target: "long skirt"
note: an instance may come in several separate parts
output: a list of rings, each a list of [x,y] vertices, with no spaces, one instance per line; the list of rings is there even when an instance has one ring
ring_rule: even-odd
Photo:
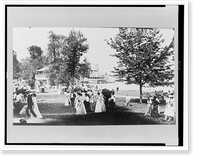
[[[90,102],[90,105],[91,111],[95,112],[95,110],[96,102]]]
[[[84,105],[86,110],[86,112],[91,112],[90,103],[91,102],[84,101]]]
[[[96,104],[95,109],[95,113],[99,113],[102,112],[102,102],[101,101],[97,101]]]
[[[153,105],[152,111],[151,112],[151,116],[154,117],[159,117],[158,109],[158,105]]]
[[[69,106],[70,105],[70,101],[68,97],[66,97],[65,104],[65,106]]]
[[[145,114],[145,117],[147,115],[151,116],[151,112],[152,112],[151,109],[152,111],[152,107],[151,104],[147,104],[147,110]]]
[[[101,109],[102,107],[102,112],[106,112],[106,107],[104,102],[103,101],[101,107],[102,105]]]
[[[76,115],[83,115],[87,114],[85,107],[83,103],[84,102],[77,102],[76,107],[75,105],[76,111]]]
[[[20,111],[21,111],[22,107],[23,106],[21,101],[17,101],[19,102],[14,103],[14,109],[15,107],[14,111],[14,115],[19,115]]]
[[[173,107],[169,106],[167,106],[164,113],[167,117],[168,116],[174,117],[175,114],[174,109]]]

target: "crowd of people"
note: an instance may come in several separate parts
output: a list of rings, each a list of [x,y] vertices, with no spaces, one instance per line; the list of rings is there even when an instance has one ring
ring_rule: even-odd
[[[43,118],[43,117],[40,112],[38,106],[37,102],[36,95],[35,93],[29,93],[26,95],[23,94],[18,92],[15,92],[13,96],[13,108],[14,116],[24,116],[28,118],[34,117],[39,118]]]
[[[167,94],[159,97],[157,96],[151,96],[147,97],[147,109],[145,113],[145,116],[158,117],[160,117],[160,97],[161,99],[165,101],[165,106],[164,104],[165,109],[163,114],[164,116],[164,120],[168,121],[169,122],[174,120],[175,116],[175,98],[173,93],[169,93]]]
[[[91,112],[98,113],[104,112],[109,108],[114,108],[115,106],[115,100],[114,91],[111,91],[109,97],[100,90],[96,91],[90,90],[84,90],[82,91],[75,92],[71,91],[71,92],[69,91],[65,92],[66,98],[65,102],[65,106],[70,106],[70,105],[76,109],[76,115],[84,115]]]
[[[80,89],[77,91],[71,90],[71,89],[64,92],[65,96],[65,100],[64,105],[73,107],[76,111],[76,115],[85,115],[89,113],[99,113],[108,111],[110,109],[114,108],[116,105],[116,99],[114,90],[109,91],[111,90],[100,89],[94,88],[96,89]],[[22,88],[19,90],[13,93],[13,109],[14,115],[19,116],[24,116],[27,118],[35,117],[36,118],[43,118],[43,117],[39,110],[35,93],[21,93],[26,89]],[[175,103],[174,94],[168,92],[168,94],[167,95],[159,96],[159,97],[155,95],[147,97],[147,109],[144,115],[147,116],[155,117],[159,117],[161,116],[160,109],[160,101],[163,100],[165,101],[165,110],[163,114],[166,121],[170,121],[174,120],[175,116]],[[132,97],[127,94],[125,98],[125,102],[124,107],[128,107],[130,104],[131,98]],[[119,89],[120,88],[115,89],[118,91]]]

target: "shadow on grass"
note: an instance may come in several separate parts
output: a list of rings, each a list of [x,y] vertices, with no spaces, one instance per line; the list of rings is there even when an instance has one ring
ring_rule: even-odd
[[[166,122],[158,118],[154,118],[146,116],[145,117],[143,113],[137,113],[128,111],[131,109],[117,106],[115,108],[111,109],[110,109],[106,112],[99,113],[95,113],[91,112],[86,115],[74,115],[76,114],[70,115],[54,115],[48,114],[50,115],[44,115],[44,119],[46,118],[50,118],[54,119],[54,120],[44,123],[32,123],[22,124],[25,125],[57,125],[61,126],[63,125],[72,126],[76,126],[80,125],[85,126],[90,126],[94,125],[98,126],[105,125],[148,125],[163,124],[167,124]],[[13,125],[23,125],[18,123],[16,123]]]
[[[44,102],[42,103],[38,103],[38,107],[39,107],[41,113],[44,114],[42,113],[46,113],[48,112],[49,114],[54,113],[59,113],[57,112],[62,113],[74,113],[76,112],[75,108],[74,108],[70,106],[65,106],[64,103],[48,103]]]

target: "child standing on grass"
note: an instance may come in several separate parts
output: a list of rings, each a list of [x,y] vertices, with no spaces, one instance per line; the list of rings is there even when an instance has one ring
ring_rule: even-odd
[[[130,98],[131,99],[129,95],[127,93],[126,98],[125,107],[129,106],[130,102]]]
[[[65,106],[69,106],[70,104],[70,94],[68,90],[65,94],[66,95]]]

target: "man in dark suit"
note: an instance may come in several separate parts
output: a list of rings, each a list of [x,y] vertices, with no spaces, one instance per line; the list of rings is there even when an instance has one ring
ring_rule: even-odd
[[[33,107],[32,94],[29,94],[27,98],[28,108],[26,110],[27,117],[28,115],[30,118],[29,109],[30,111],[33,115],[34,117],[38,117],[37,116],[33,110],[32,105]]]

